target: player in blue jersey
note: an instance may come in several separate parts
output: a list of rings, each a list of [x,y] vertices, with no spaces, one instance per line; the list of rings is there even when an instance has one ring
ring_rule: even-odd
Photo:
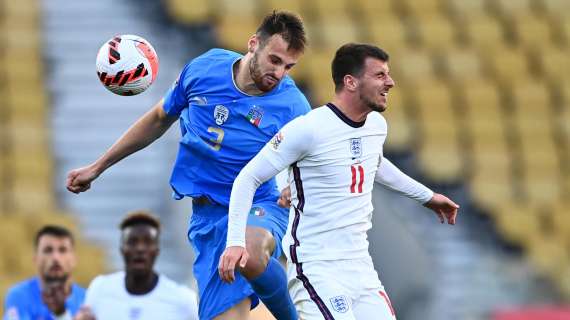
[[[46,320],[59,319],[71,320],[72,316],[76,314],[84,300],[86,290],[71,282],[71,272],[75,265],[75,257],[73,249],[73,237],[70,231],[62,227],[49,225],[40,229],[36,235],[34,261],[38,271],[38,276],[32,278],[19,283],[9,289],[5,299],[4,306],[5,313],[3,317],[4,320],[31,320],[42,319]]]
[[[176,199],[188,196],[193,198],[193,210],[188,235],[195,252],[194,274],[198,283],[200,300],[199,307],[199,319],[247,319],[250,309],[256,306],[260,298],[277,319],[298,319],[287,290],[285,273],[277,259],[281,254],[281,239],[287,227],[288,210],[277,206],[279,193],[273,180],[261,186],[255,196],[253,208],[248,220],[247,249],[251,259],[240,268],[241,275],[230,285],[222,282],[217,272],[219,257],[225,248],[226,240],[229,199],[233,182],[240,171],[287,122],[311,110],[307,100],[287,75],[304,51],[306,41],[304,27],[299,17],[290,13],[274,12],[265,18],[256,32],[249,40],[245,55],[222,49],[213,49],[194,59],[184,67],[178,80],[165,97],[139,120],[99,159],[90,165],[71,171],[67,179],[67,190],[77,193],[88,190],[92,182],[108,168],[125,157],[145,147],[161,136],[175,121],[180,120],[181,132],[180,148],[170,181]]]

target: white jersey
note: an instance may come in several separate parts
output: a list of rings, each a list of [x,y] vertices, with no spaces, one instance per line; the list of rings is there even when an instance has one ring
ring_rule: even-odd
[[[423,203],[432,198],[433,192],[404,174],[383,157],[383,146],[387,133],[387,123],[380,113],[371,112],[364,121],[359,123],[352,121],[333,105],[328,104],[292,121],[283,128],[242,171],[236,180],[230,201],[228,239],[227,246],[244,246],[245,221],[240,215],[249,212],[251,190],[284,168],[289,166],[289,179],[292,195],[292,204],[287,232],[283,240],[283,247],[286,255],[293,263],[318,260],[354,259],[368,257],[368,242],[366,232],[370,229],[373,209],[371,198],[374,180]]]
[[[163,275],[159,275],[158,283],[152,291],[143,295],[132,295],[125,288],[125,272],[117,272],[112,274],[97,276],[91,283],[86,292],[85,304],[91,308],[97,320],[112,320],[116,319],[143,320],[167,319],[178,320],[197,320],[198,318],[196,294],[188,288],[178,284]]]

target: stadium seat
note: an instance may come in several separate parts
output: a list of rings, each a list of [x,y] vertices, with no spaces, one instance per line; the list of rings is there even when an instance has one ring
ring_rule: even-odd
[[[257,4],[257,0],[242,0],[238,1],[232,0],[217,0],[217,5],[216,9],[219,15],[229,18],[246,18],[254,20],[255,24],[258,24],[258,16],[260,16],[259,8]]]
[[[408,30],[409,28],[398,19],[393,17],[386,17],[382,19],[375,19],[372,17],[366,18],[365,16],[361,21],[368,33],[369,38],[366,41],[377,45],[385,50],[395,58],[391,61],[401,60],[401,57],[395,57],[395,53],[402,51],[402,48],[407,46],[408,40]]]
[[[487,1],[483,0],[471,0],[467,1],[463,0],[446,0],[446,6],[447,10],[454,19],[456,21],[459,23],[464,23],[465,19],[478,19],[484,17],[488,15],[487,5]]]
[[[568,77],[568,70],[570,70],[570,59],[567,58],[570,56],[570,50],[566,49],[566,50],[560,48],[549,46],[542,46],[539,54],[537,54],[537,58],[539,59],[540,67],[546,79],[550,80],[552,82],[557,82],[561,81],[566,77]]]
[[[270,12],[273,10],[284,10],[296,13],[302,16],[305,21],[306,17],[305,13],[307,11],[305,8],[307,4],[301,0],[262,0],[262,7],[264,12]]]
[[[347,15],[350,15],[350,11],[352,3],[347,0],[314,0],[310,2],[310,5],[315,12],[319,17],[323,24],[335,24],[337,23],[335,19],[330,17],[335,17]]]
[[[403,98],[402,89],[398,88],[390,90],[388,97],[388,109],[383,114],[387,121],[388,125],[388,134],[385,146],[387,150],[398,151],[403,151],[411,147],[414,137],[413,133],[414,131],[414,125],[411,118],[408,116],[409,110],[408,102]]]
[[[454,83],[465,83],[480,82],[483,80],[484,76],[483,64],[476,50],[468,47],[461,47],[457,48],[451,48],[445,51],[442,60],[444,64],[444,74]]]
[[[408,49],[404,51],[397,52],[397,56],[391,60],[391,73],[397,84],[399,83],[403,86],[411,86],[418,83],[430,83],[437,78],[433,55],[429,54],[424,50],[419,49],[419,50]]]
[[[334,56],[334,50],[316,50],[312,49],[309,57],[304,57],[311,62],[306,65],[308,72],[307,74],[313,95],[312,106],[319,106],[328,102],[330,102],[334,94],[334,86],[331,71],[331,62]]]
[[[442,15],[427,15],[420,18],[414,19],[415,23],[415,30],[419,39],[423,46],[429,50],[437,52],[448,50],[456,44],[458,37],[456,33],[456,28],[452,25],[451,21]]]
[[[526,15],[530,14],[534,12],[533,0],[515,0],[517,1],[509,0],[495,0],[489,2],[490,6],[490,10],[502,17],[507,19],[515,16]]]
[[[533,15],[523,14],[515,16],[509,20],[512,25],[518,44],[525,48],[529,49],[542,50],[542,46],[547,46],[552,40],[552,34],[549,23],[548,21]],[[541,48],[536,48],[536,43],[541,43]]]
[[[527,82],[530,77],[529,65],[525,51],[507,47],[502,49],[497,48],[492,53],[488,53],[486,58],[494,76],[498,82],[503,85],[515,85]]]
[[[495,214],[494,216],[497,227],[501,234],[505,239],[513,244],[521,245],[524,248],[528,248],[535,243],[539,241],[542,234],[541,219],[535,208],[521,203],[506,202],[494,208]]]
[[[548,215],[551,221],[550,224],[553,226],[554,232],[563,242],[566,247],[570,248],[570,204],[566,202],[558,201],[548,208]]]
[[[356,27],[356,25],[349,16],[343,15],[336,16],[328,16],[325,18],[326,22],[321,20],[321,24],[316,24],[312,27],[317,28],[319,33],[320,33],[322,42],[320,44],[325,48],[330,48],[331,50],[335,50],[342,45],[351,42],[363,42],[364,40],[360,35]]]
[[[420,1],[410,0],[406,0],[404,1],[397,1],[398,5],[402,7],[402,10],[405,15],[416,17],[434,17],[439,15],[443,10],[442,4],[440,0],[424,0]]]
[[[567,250],[554,238],[548,235],[544,235],[535,241],[530,242],[528,253],[531,262],[535,267],[539,273],[552,279],[556,279],[560,273],[566,271],[570,267],[569,262],[569,256]]]
[[[229,15],[225,15],[216,20],[216,30],[217,38],[220,42],[222,46],[241,52],[247,50],[247,41],[255,32],[258,26],[258,21],[252,17],[242,17]]]
[[[378,20],[393,19],[395,14],[393,5],[392,1],[363,0],[362,0],[355,0],[351,1],[351,5],[356,6],[357,10],[357,17],[363,17],[367,20]]]
[[[505,41],[504,32],[498,21],[490,17],[485,16],[475,19],[468,19],[461,21],[462,25],[460,27],[465,28],[465,36],[471,45],[479,50],[488,55],[490,51],[494,51],[498,47],[504,46]]]
[[[166,0],[166,7],[169,15],[176,21],[183,24],[201,24],[206,23],[213,17],[213,9],[210,5],[211,1],[201,0]]]

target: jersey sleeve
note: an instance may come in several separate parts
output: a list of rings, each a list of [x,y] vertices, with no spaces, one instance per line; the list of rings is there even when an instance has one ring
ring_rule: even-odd
[[[311,112],[311,107],[307,99],[304,94],[299,91],[298,92],[298,100],[296,104],[294,105],[291,119],[294,119],[298,117],[307,114],[310,110]]]
[[[179,116],[182,111],[187,105],[188,103],[186,94],[191,84],[191,79],[192,73],[190,70],[192,65],[192,61],[186,65],[173,85],[168,91],[164,97],[164,103],[163,108],[166,114],[170,116]]]
[[[24,297],[20,297],[18,293],[13,290],[10,290],[7,295],[4,302],[4,311],[3,320],[20,320],[24,319],[27,320],[31,320],[31,316],[25,312],[24,307],[26,300]]]
[[[423,204],[429,201],[433,196],[433,191],[405,174],[386,158],[382,158],[374,180],[390,189],[402,194],[407,197],[415,200]]]
[[[93,279],[86,291],[84,305],[90,307],[94,314],[97,315],[97,306],[99,299],[99,294],[101,283],[103,280],[102,276],[98,276],[94,279]]]
[[[235,246],[245,247],[245,235],[247,219],[247,215],[250,210],[255,192],[261,184],[273,177],[293,163],[302,158],[310,151],[315,139],[313,128],[307,124],[306,117],[299,117],[284,126],[242,170],[236,179],[233,186],[230,199],[227,240],[226,247]]]

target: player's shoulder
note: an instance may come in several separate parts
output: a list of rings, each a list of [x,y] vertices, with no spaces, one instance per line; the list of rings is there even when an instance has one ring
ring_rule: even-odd
[[[119,287],[123,285],[125,275],[124,271],[120,271],[114,273],[98,275],[92,280],[88,288],[89,291],[98,290],[111,286],[112,287]]]
[[[213,48],[202,54],[198,56],[191,61],[192,64],[208,64],[224,62],[232,62],[241,57],[242,55],[236,52],[229,50],[218,48]]]
[[[171,297],[183,303],[187,303],[190,301],[196,301],[196,293],[188,287],[178,283],[163,274],[159,274],[159,291],[166,293]]]
[[[368,115],[366,120],[367,124],[383,130],[387,130],[387,122],[383,115],[379,112],[370,112]]]
[[[39,279],[36,277],[32,277],[34,278],[27,279],[17,283],[8,289],[6,296],[6,301],[14,301],[23,299],[28,301],[28,297],[33,296],[35,291],[39,291]]]

